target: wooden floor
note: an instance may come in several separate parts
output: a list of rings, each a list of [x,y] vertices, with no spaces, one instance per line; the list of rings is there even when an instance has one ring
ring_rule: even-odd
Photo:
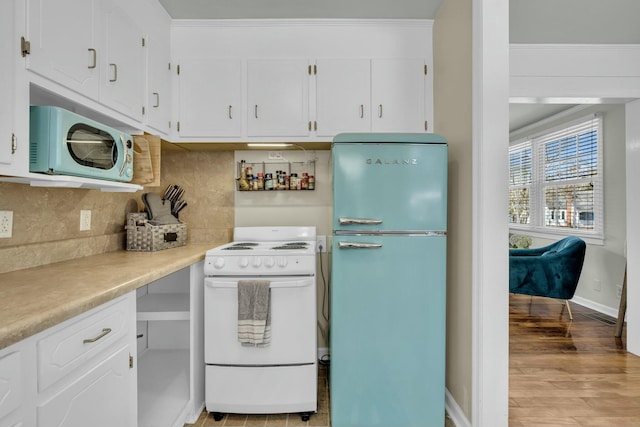
[[[605,427],[640,426],[640,357],[625,353],[625,327],[622,339],[614,338],[615,320],[575,304],[571,304],[574,320],[570,321],[563,301],[512,294],[510,298],[510,356],[509,427],[566,426],[592,426]]]

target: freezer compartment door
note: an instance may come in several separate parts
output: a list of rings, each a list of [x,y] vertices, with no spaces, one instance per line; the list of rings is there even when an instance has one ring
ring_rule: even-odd
[[[333,144],[333,230],[446,230],[447,206],[447,146],[432,144]],[[371,221],[370,223],[345,222],[344,219],[362,219]]]
[[[444,425],[445,371],[446,241],[444,237],[395,236],[334,236],[332,260],[331,315],[331,416],[333,426],[375,426],[416,427]]]
[[[238,295],[237,284],[240,278],[205,277],[204,301],[205,311],[204,315],[205,341],[205,363],[227,365],[274,365],[308,363],[314,363],[316,356],[316,298],[315,277],[293,277],[271,278],[271,343],[265,347],[244,347],[238,340],[237,320],[238,316]]]

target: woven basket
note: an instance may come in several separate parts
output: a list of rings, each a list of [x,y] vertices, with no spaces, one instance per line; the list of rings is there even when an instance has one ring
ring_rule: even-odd
[[[127,250],[132,251],[157,251],[186,245],[187,231],[187,225],[183,223],[162,225],[153,225],[149,223],[147,213],[129,213],[127,216],[127,223],[126,227],[127,235]]]

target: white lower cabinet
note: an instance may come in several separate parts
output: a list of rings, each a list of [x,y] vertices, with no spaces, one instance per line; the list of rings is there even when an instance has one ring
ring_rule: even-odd
[[[203,306],[203,262],[199,262],[155,281],[137,290],[137,328],[139,361],[138,366],[138,427],[181,427],[186,423],[194,423],[204,408]]]
[[[22,409],[23,405],[22,362],[22,355],[20,349],[15,346],[11,348],[0,351],[0,427],[10,427],[23,425]]]
[[[135,373],[129,364],[131,349],[128,343],[107,356],[102,360],[90,364],[85,373],[50,397],[38,404],[37,409],[37,427],[89,426],[100,427],[125,426],[135,426],[136,400],[135,388],[131,385],[135,378]]]
[[[186,423],[194,423],[204,408],[204,350],[203,311],[204,285],[203,260],[126,294],[10,346],[0,350],[0,427],[181,427]]]
[[[38,391],[36,409],[36,423],[37,427],[113,426],[136,427],[136,371],[134,362],[136,357],[135,338],[133,326],[135,317],[135,296],[130,293],[52,328],[37,336],[36,341]]]

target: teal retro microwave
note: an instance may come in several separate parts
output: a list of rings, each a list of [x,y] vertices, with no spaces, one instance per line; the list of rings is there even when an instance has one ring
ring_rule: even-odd
[[[76,176],[115,181],[130,182],[133,176],[133,139],[130,135],[67,110],[52,106],[30,106],[30,171],[51,174]]]

